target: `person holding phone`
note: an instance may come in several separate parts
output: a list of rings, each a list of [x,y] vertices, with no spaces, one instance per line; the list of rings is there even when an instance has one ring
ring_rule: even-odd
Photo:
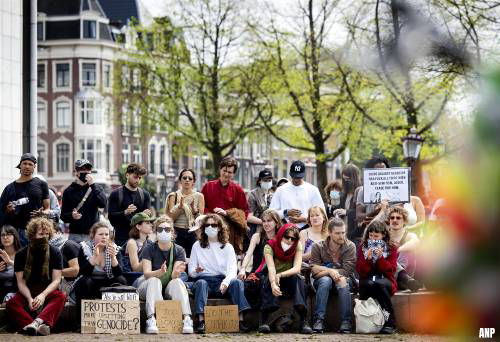
[[[186,253],[183,247],[175,243],[176,234],[173,225],[173,220],[166,216],[162,216],[155,221],[154,226],[156,233],[156,242],[146,245],[141,253],[144,276],[139,278],[138,283],[138,291],[140,299],[146,301],[146,313],[147,317],[146,326],[146,333],[151,334],[158,334],[159,332],[156,322],[155,315],[155,305],[156,301],[166,299],[177,300],[181,302],[183,317],[183,334],[189,334],[193,333],[193,322],[191,318],[191,310],[189,300],[189,296],[184,282],[182,278],[185,274],[186,266]]]
[[[65,223],[69,223],[69,239],[79,243],[83,241],[89,241],[89,230],[95,223],[99,221],[99,208],[105,208],[106,204],[106,196],[100,185],[96,184],[92,175],[92,166],[91,162],[85,159],[78,159],[74,165],[74,170],[75,180],[63,191],[62,201],[61,218]]]

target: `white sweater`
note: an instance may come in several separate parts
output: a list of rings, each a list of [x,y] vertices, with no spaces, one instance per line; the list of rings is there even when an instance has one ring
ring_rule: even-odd
[[[226,243],[223,249],[221,249],[222,244],[218,242],[209,242],[208,248],[202,248],[199,241],[196,241],[192,248],[188,266],[188,272],[191,277],[195,278],[201,276],[209,276],[224,275],[225,277],[222,283],[229,287],[230,280],[237,278],[237,264],[235,252],[233,247],[230,243]],[[199,266],[203,268],[203,272],[198,273],[195,269]]]
[[[302,216],[307,217],[309,208],[315,206],[319,206],[325,210],[324,204],[319,191],[317,187],[309,183],[304,181],[302,185],[296,186],[289,182],[279,187],[273,196],[269,208],[278,212],[281,218],[284,218],[284,210],[297,209],[302,210]],[[305,223],[296,224],[300,227],[305,226]]]

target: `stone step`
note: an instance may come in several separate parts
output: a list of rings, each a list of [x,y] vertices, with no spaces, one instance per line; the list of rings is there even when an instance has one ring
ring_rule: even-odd
[[[418,318],[416,309],[426,305],[432,306],[432,301],[436,298],[437,294],[433,292],[422,291],[418,292],[411,292],[407,291],[397,293],[392,297],[392,301],[395,311],[397,327],[400,331],[424,333],[417,330],[415,323]],[[53,332],[73,332],[80,331],[80,323],[81,311],[80,306],[72,305],[67,303],[59,320]],[[327,307],[327,311],[325,321],[325,331],[333,332],[337,330],[340,324],[340,320],[338,312],[338,296],[330,296]],[[282,315],[291,314],[294,316],[295,329],[298,329],[299,320],[297,315],[293,309],[293,300],[284,298],[281,302],[280,309],[272,314],[270,318],[273,319]],[[251,309],[245,316],[246,323],[251,327],[256,330],[258,326],[259,318],[259,310]],[[209,299],[207,304],[212,306],[223,305],[231,305],[230,299]],[[0,308],[0,329],[8,325],[8,318],[5,308]],[[144,305],[145,303],[141,301],[141,331],[144,331],[146,318]],[[308,301],[308,318],[311,319],[314,306],[314,296],[309,296]],[[193,300],[191,297],[191,307],[194,308]],[[353,300],[358,296],[353,296]]]

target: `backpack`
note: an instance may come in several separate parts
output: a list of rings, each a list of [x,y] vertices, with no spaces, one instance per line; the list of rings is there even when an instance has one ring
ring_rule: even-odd
[[[382,309],[376,300],[370,297],[366,300],[355,299],[355,303],[354,312],[356,328],[356,333],[379,333],[383,326],[385,322],[385,318]]]

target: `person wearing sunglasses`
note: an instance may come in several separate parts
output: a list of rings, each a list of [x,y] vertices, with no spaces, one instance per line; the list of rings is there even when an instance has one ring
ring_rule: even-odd
[[[303,247],[299,240],[299,229],[295,224],[289,223],[282,226],[274,239],[269,240],[264,248],[264,256],[265,260],[255,272],[258,273],[267,271],[268,278],[262,280],[261,297],[261,314],[259,326],[259,332],[264,333],[270,333],[270,328],[269,317],[271,313],[279,309],[279,297],[286,295],[293,298],[295,311],[297,312],[300,318],[300,332],[304,334],[311,334],[312,330],[307,321],[307,302],[305,285],[304,280],[300,275],[302,261]]]
[[[155,303],[160,300],[167,299],[176,300],[180,301],[183,315],[183,333],[188,334],[193,333],[193,322],[191,318],[191,311],[187,289],[183,278],[185,274],[186,266],[186,254],[184,248],[175,242],[176,238],[175,231],[173,227],[173,221],[168,216],[162,216],[155,221],[154,225],[156,233],[156,242],[146,245],[141,253],[144,276],[139,278],[137,282],[138,291],[140,299],[146,301],[146,333],[151,334],[158,334],[159,332],[155,317]]]
[[[407,227],[408,221],[408,213],[405,208],[398,206],[393,206],[388,209],[387,215],[389,222],[389,228],[391,244],[397,247],[398,255],[396,278],[399,290],[406,290],[417,291],[421,286],[420,282],[413,278],[417,266],[416,251],[419,245],[420,241],[418,237],[415,233],[408,231]]]
[[[233,247],[228,241],[229,237],[228,228],[219,215],[215,214],[207,214],[201,223],[201,234],[199,239],[193,246],[188,268],[189,276],[194,279],[193,290],[195,297],[195,314],[198,315],[199,323],[196,329],[197,333],[205,333],[204,309],[207,303],[208,297],[229,297],[233,304],[238,305],[239,315],[240,320],[239,325],[240,331],[247,332],[248,328],[244,323],[244,312],[251,308],[244,294],[244,283],[239,279],[237,279],[237,269],[236,254]]]
[[[191,169],[183,169],[180,173],[178,178],[179,184],[179,190],[172,192],[167,196],[167,202],[165,212],[174,222],[174,226],[176,233],[176,243],[185,249],[187,257],[190,257],[192,247],[196,240],[196,235],[188,231],[195,223],[196,218],[203,213],[205,206],[204,195],[194,190],[196,179],[195,172]]]

